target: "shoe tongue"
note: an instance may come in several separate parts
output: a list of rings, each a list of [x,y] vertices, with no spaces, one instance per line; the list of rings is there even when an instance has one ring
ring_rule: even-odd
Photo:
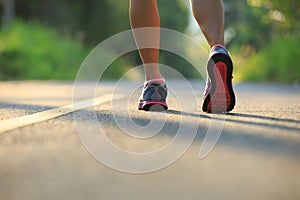
[[[227,49],[222,45],[220,44],[218,44],[214,45],[211,49],[211,51],[212,51],[217,48]]]
[[[162,84],[158,82],[150,82],[152,83],[148,83],[154,86],[158,86]]]
[[[229,56],[229,52],[228,51],[224,46],[220,45],[216,45],[212,47],[210,52],[210,56],[211,56],[216,53],[221,53]]]

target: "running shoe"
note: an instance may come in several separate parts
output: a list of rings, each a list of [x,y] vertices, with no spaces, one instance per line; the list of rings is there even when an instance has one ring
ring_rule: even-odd
[[[204,100],[202,108],[203,112],[214,113],[222,113],[232,111],[235,105],[235,95],[233,90],[232,83],[233,64],[228,51],[221,45],[215,45],[211,50],[210,55],[207,66],[207,73],[208,77],[207,79],[207,83],[204,95]]]
[[[157,82],[153,81],[155,82],[148,82],[144,85],[143,90],[141,96],[139,100],[138,108],[139,110],[152,111],[160,111],[167,110],[168,108],[166,101],[167,95],[167,88],[166,83],[162,82]]]

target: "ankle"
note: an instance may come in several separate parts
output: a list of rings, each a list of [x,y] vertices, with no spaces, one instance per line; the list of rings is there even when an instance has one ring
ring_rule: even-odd
[[[211,47],[211,51],[213,51],[215,48],[220,47],[226,50],[227,50],[225,46],[221,44],[215,44]]]
[[[162,77],[158,78],[148,79],[147,78],[144,84],[147,85],[148,83],[155,82],[164,83],[165,81],[166,80]]]

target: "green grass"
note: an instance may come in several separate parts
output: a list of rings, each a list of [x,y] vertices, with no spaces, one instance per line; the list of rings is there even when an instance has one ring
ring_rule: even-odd
[[[13,80],[36,79],[40,80],[51,79],[58,80],[62,79],[66,80],[74,80],[79,69],[82,63],[89,53],[92,48],[85,46],[78,41],[71,38],[66,38],[59,35],[55,30],[35,22],[27,23],[17,20],[6,30],[0,30],[0,80]],[[130,67],[130,62],[127,62],[126,59],[118,58],[107,69],[102,76],[103,79],[115,79],[123,75]],[[107,66],[99,66],[96,59],[91,61],[89,61],[94,63],[90,70],[92,74],[88,74],[85,78],[88,80],[98,78],[97,68]],[[116,57],[113,52],[106,52],[101,55],[97,56],[97,59],[102,59],[110,57],[114,58]]]
[[[243,81],[251,81],[270,82],[291,83],[300,81],[300,63],[298,59],[300,58],[300,53],[299,49],[300,45],[300,41],[298,36],[292,36],[294,37],[279,38],[275,40],[260,51],[251,55],[238,64],[244,65],[242,66],[236,66],[242,68],[238,70],[239,79]]]
[[[79,67],[88,52],[88,49],[78,42],[69,38],[61,38],[54,30],[34,22],[30,23],[25,23],[20,21],[16,21],[6,30],[2,30],[0,33],[0,80],[23,79],[70,79],[74,78]]]
[[[91,48],[85,46],[81,43],[71,38],[66,38],[59,35],[55,30],[35,22],[23,22],[17,19],[8,29],[0,31],[0,80],[48,79],[65,79],[74,80],[74,79],[81,64],[88,54]],[[268,45],[259,51],[248,56],[241,56],[241,52],[233,51],[233,59],[235,67],[234,80],[243,81],[277,82],[286,83],[300,82],[300,63],[298,60],[300,57],[300,41],[298,35],[282,38],[278,38]],[[124,57],[126,59],[118,58],[112,63],[103,75],[102,79],[116,79],[122,76],[132,65],[132,57],[135,55],[131,54]],[[193,72],[188,71],[190,67],[186,67],[182,73],[189,78],[192,77]],[[99,55],[98,59],[109,57],[115,57],[113,53],[105,52],[104,55]],[[99,67],[107,67],[97,65],[97,61],[93,61],[95,69],[92,69],[91,76],[97,76],[94,72]],[[167,63],[174,67],[177,66],[172,63]],[[173,60],[169,58],[164,60],[168,61]],[[182,67],[184,63],[179,65]],[[89,75],[86,79],[90,79]]]

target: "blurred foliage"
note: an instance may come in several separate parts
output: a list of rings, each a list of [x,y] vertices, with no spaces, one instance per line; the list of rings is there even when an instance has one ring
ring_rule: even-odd
[[[89,50],[80,44],[69,39],[63,39],[52,29],[47,28],[36,23],[24,23],[20,21],[16,21],[6,30],[0,32],[0,64],[1,68],[0,73],[0,78],[5,80],[10,79],[62,79],[66,78],[71,79],[75,77],[77,69]]]
[[[185,28],[186,29],[189,23],[189,12],[186,2],[181,0],[172,0],[172,4],[168,1],[164,0],[157,1],[160,13],[161,27],[167,28],[181,32],[185,32]],[[160,63],[171,67],[187,78],[200,78],[193,66],[184,59],[174,53],[161,50],[160,53]],[[181,43],[184,41],[173,41],[173,46],[179,49],[186,45]]]
[[[95,45],[115,34],[130,29],[129,16],[129,0],[66,0],[31,0],[29,4],[27,0],[17,0],[16,7],[16,13],[18,17],[28,21],[32,20],[39,21],[49,26],[54,27],[59,30],[62,34],[69,36],[70,35],[85,42],[85,43]],[[162,27],[170,28],[183,32],[188,24],[188,12],[185,1],[180,0],[172,0],[172,5],[167,1],[158,1],[158,6],[160,11]],[[177,15],[173,15],[175,11]]]
[[[247,64],[240,69],[241,80],[255,81],[276,82],[282,82],[287,83],[298,82],[299,84],[300,78],[300,67],[296,65],[298,65],[298,59],[300,56],[299,45],[300,47],[300,41],[298,36],[293,36],[285,38],[279,38],[263,48],[260,52],[256,54],[252,54],[248,59],[244,60]]]
[[[270,43],[273,39],[277,39],[279,37],[286,37],[300,32],[300,1],[296,0],[289,0],[285,1],[277,0],[245,0],[241,1],[229,0],[224,0],[225,3],[226,19],[225,27],[231,36],[231,40],[229,42],[228,46],[237,46],[241,48],[245,45],[251,45],[256,50],[258,50],[266,44]]]
[[[164,0],[165,1],[157,0],[159,11],[160,16],[161,24],[162,27],[172,29],[177,31],[184,32],[189,22],[189,12],[187,5],[185,1],[179,0],[172,0],[172,4],[168,1]]]
[[[128,29],[129,28],[128,13],[128,1],[120,0],[108,1],[110,0],[42,0],[31,0],[30,3],[26,0],[17,0],[16,7],[16,16],[26,21],[30,21],[32,20],[40,22],[48,26],[56,28],[62,36],[70,36],[87,44],[95,45],[104,40],[112,35]]]
[[[15,18],[21,19],[6,30],[1,30],[0,41],[0,79],[22,79],[26,78],[45,79],[61,79],[65,78],[72,79],[75,75],[78,68],[90,49],[111,36],[126,30],[130,28],[128,12],[129,0],[30,0],[15,0]],[[245,80],[281,81],[288,82],[299,81],[300,73],[287,73],[297,66],[292,64],[293,56],[298,56],[296,45],[300,37],[300,0],[244,0],[240,1],[232,0],[224,0],[226,20],[225,27],[227,46],[238,62],[235,62],[238,76]],[[189,11],[185,0],[158,0],[162,27],[173,29],[182,32],[186,31],[189,21]],[[115,61],[105,74],[105,78],[118,77],[132,66],[140,65],[141,61],[136,51],[130,53]],[[160,63],[174,67],[188,78],[200,77],[192,67],[183,59],[169,52],[161,51]],[[184,45],[178,42],[174,45],[181,49]],[[4,4],[0,4],[1,14],[5,8]],[[1,3],[12,0],[0,0]]]
[[[300,81],[300,74],[295,60],[299,54],[298,48],[300,39],[300,1],[296,0],[288,0],[284,1],[278,0],[246,0],[242,1],[224,0],[226,13],[226,32],[230,39],[227,45],[230,49],[232,54],[237,58],[236,66],[238,74],[236,76],[240,77],[242,81],[247,80],[281,82],[290,83]]]
[[[26,23],[17,20],[6,30],[0,32],[0,64],[1,68],[0,73],[0,79],[4,80],[21,79],[74,79],[81,64],[90,51],[91,49],[72,39],[59,36],[55,30],[35,22]],[[120,77],[129,69],[127,68],[123,58],[121,58],[114,61],[109,67],[102,78],[106,79],[114,77]],[[116,58],[112,52],[104,52],[103,55],[98,56],[98,59],[111,57]],[[94,63],[93,67],[101,68],[95,63]],[[91,74],[91,78],[95,78],[95,74]]]
[[[90,49],[111,36],[126,30],[130,29],[129,16],[129,0],[59,0],[32,0],[29,2],[26,0],[16,0],[15,5],[16,18],[20,19],[26,23],[22,23],[15,24],[6,31],[2,30],[1,36],[1,40],[6,46],[10,46],[19,41],[18,45],[12,50],[5,49],[1,51],[0,71],[2,79],[22,79],[26,78],[45,79],[53,79],[62,78],[71,79],[85,57],[72,52],[77,51],[82,51],[86,52],[86,49]],[[170,28],[183,32],[188,24],[188,11],[185,3],[180,0],[173,0],[171,5],[166,1],[158,1],[161,17],[161,24],[163,27]],[[130,66],[140,65],[141,61],[138,55],[137,50],[114,62],[104,74],[104,78],[116,78],[121,76],[124,71],[128,70]],[[162,60],[168,60],[169,65],[175,65],[174,59],[169,59],[168,56],[161,55]],[[33,28],[32,26],[37,23],[45,25]],[[75,45],[68,50],[66,46]],[[73,58],[74,54],[76,58],[76,63]],[[49,54],[56,54],[52,56],[46,56]],[[15,36],[10,36],[13,31]],[[16,37],[21,37],[22,42]],[[68,72],[65,67],[70,67]],[[174,10],[177,14],[175,18]],[[26,68],[26,73],[23,72]],[[55,28],[55,34],[53,33]]]

